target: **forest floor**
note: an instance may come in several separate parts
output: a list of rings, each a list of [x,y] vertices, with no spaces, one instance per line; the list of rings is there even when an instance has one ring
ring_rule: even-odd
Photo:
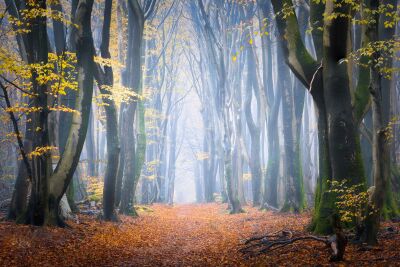
[[[121,217],[121,223],[106,223],[89,216],[79,215],[77,221],[69,221],[70,228],[44,228],[15,224],[8,222],[0,222],[0,266],[305,266],[329,266],[329,251],[323,244],[312,241],[302,241],[264,255],[247,259],[238,251],[243,245],[243,240],[253,236],[279,231],[283,229],[303,232],[311,217],[307,214],[297,215],[258,211],[256,208],[246,207],[246,214],[229,215],[224,204],[207,204],[205,205],[177,205],[173,207],[162,205],[154,205],[140,210],[140,218]],[[382,236],[379,247],[368,250],[360,250],[359,246],[349,245],[346,252],[345,260],[337,266],[400,266],[400,235],[396,234]],[[383,227],[392,227],[396,230],[400,229],[399,223],[389,223]]]

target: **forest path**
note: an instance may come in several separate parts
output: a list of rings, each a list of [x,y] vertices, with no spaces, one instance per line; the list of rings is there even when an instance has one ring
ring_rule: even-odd
[[[329,266],[327,250],[320,244],[311,242],[299,243],[257,258],[246,259],[238,251],[242,240],[252,236],[273,232],[284,229],[303,230],[310,220],[309,216],[263,212],[251,207],[245,207],[246,213],[233,215],[227,214],[226,205],[218,204],[186,205],[167,206],[157,204],[140,210],[140,217],[136,218],[121,216],[122,223],[104,223],[92,217],[79,215],[79,222],[69,222],[72,228],[44,228],[0,222],[0,266],[272,266],[298,266],[322,264]],[[375,257],[371,252],[357,252],[355,247],[349,247],[346,254],[351,264],[361,257]],[[390,247],[400,247],[399,239],[384,245],[384,249],[390,252]]]

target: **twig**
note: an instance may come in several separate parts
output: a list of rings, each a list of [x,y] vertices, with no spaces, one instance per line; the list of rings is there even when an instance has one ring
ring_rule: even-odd
[[[27,156],[24,147],[20,132],[18,127],[18,123],[16,118],[13,112],[9,109],[7,113],[8,113],[12,122],[17,139],[17,140],[19,147],[20,152],[23,159],[23,161],[27,169],[28,177],[30,181],[32,181],[33,175],[33,173]],[[0,82],[0,87],[2,88],[3,92],[7,106],[10,109],[11,107],[11,103],[8,95],[7,88],[7,87],[3,85],[4,84]]]
[[[34,94],[29,92],[17,85],[13,82],[7,79],[7,78],[0,74],[0,77],[6,82],[10,84],[16,88],[17,89],[28,95],[33,96],[38,96]]]

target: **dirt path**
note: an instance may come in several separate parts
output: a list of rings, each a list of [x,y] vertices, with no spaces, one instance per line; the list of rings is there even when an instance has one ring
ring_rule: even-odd
[[[261,212],[253,208],[247,207],[245,214],[231,215],[227,213],[225,205],[208,204],[206,205],[180,205],[173,207],[158,205],[150,206],[151,210],[140,212],[140,217],[135,219],[127,217],[122,217],[122,223],[116,224],[100,222],[92,218],[80,216],[79,224],[71,222],[72,229],[44,228],[16,225],[4,222],[0,223],[0,266],[284,266],[297,266],[323,264],[328,265],[328,252],[322,245],[313,243],[297,244],[266,256],[250,259],[246,259],[237,251],[242,240],[250,236],[284,229],[303,230],[309,219],[307,215],[276,214],[269,212]],[[361,253],[353,256],[355,249],[349,248],[348,264],[353,263]],[[365,252],[363,257],[372,257],[371,252]]]

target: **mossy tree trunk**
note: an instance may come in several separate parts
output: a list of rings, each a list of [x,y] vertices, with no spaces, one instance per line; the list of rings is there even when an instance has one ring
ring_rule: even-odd
[[[141,55],[143,38],[144,22],[145,20],[143,11],[137,0],[128,1],[128,52],[126,60],[126,67],[125,71],[126,79],[126,86],[138,94],[141,89],[142,83],[142,69],[141,71],[142,62]],[[128,215],[129,214],[136,216],[137,214],[133,206],[133,194],[135,186],[135,169],[136,165],[135,152],[135,139],[134,128],[138,99],[131,99],[124,111],[123,120],[123,126],[126,136],[123,140],[126,151],[126,156],[124,170],[123,186],[121,194],[120,213]]]
[[[357,184],[365,182],[357,130],[357,124],[353,116],[347,63],[345,61],[351,43],[349,39],[349,19],[340,17],[324,20],[323,29],[323,38],[319,35],[313,36],[314,44],[318,55],[322,53],[321,58],[313,59],[308,52],[302,40],[295,11],[286,17],[279,15],[276,18],[281,43],[287,63],[296,76],[310,92],[316,104],[318,119],[318,133],[320,149],[320,176],[317,183],[315,210],[313,221],[313,230],[322,233],[332,232],[332,226],[330,222],[330,217],[334,211],[334,197],[328,193],[327,179],[339,180],[348,179],[351,184]],[[327,1],[316,5],[310,5],[310,12],[312,19],[319,17],[323,9],[321,5],[325,5],[325,11],[326,17],[338,12],[340,13],[349,14],[350,10],[349,4],[344,3],[340,6],[334,6],[334,1]],[[292,6],[291,1],[287,0],[282,1],[272,0],[275,13],[279,13],[285,5]]]
[[[140,97],[133,97],[124,110],[123,119],[123,127],[126,132],[126,136],[122,140],[126,155],[123,180],[123,185],[121,194],[120,213],[138,216],[133,205],[135,191],[141,171],[142,166],[144,162],[146,142],[144,124],[144,107],[141,98],[143,82],[142,77],[143,72],[142,69],[142,55],[144,50],[143,45],[143,34],[145,21],[154,11],[157,0],[146,0],[143,6],[143,8],[137,0],[131,0],[127,2],[128,10],[128,50],[125,69],[125,85]],[[137,144],[135,148],[135,138],[134,127],[136,115],[138,115],[138,133]],[[138,108],[139,115],[135,113]]]
[[[89,120],[93,90],[93,86],[94,50],[91,29],[91,13],[93,4],[93,0],[80,0],[77,8],[75,22],[80,27],[77,32],[75,41],[77,54],[78,89],[75,106],[79,113],[73,113],[72,120],[72,124],[69,131],[65,148],[57,165],[50,179],[48,198],[46,200],[48,204],[47,209],[47,215],[44,224],[49,225],[62,225],[64,224],[59,215],[59,205],[62,197],[66,191],[69,184],[77,167],[86,136]]]

